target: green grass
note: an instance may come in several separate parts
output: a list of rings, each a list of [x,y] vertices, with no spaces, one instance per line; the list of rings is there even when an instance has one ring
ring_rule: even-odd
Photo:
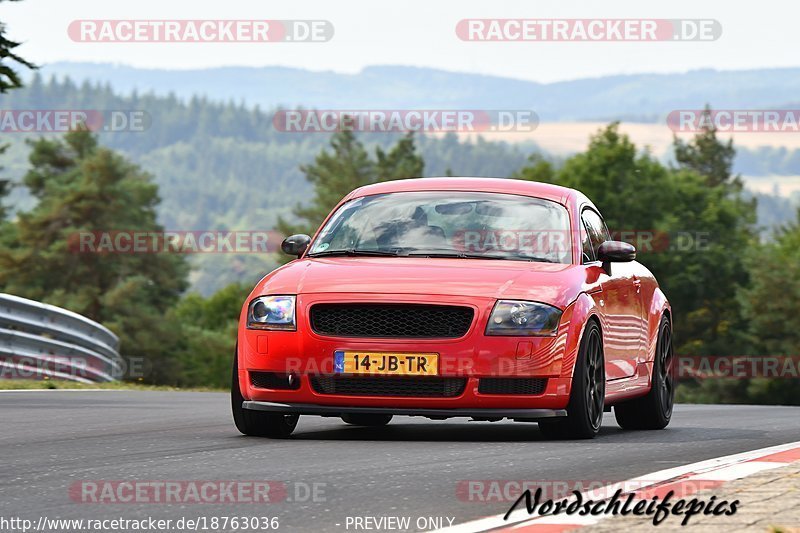
[[[6,380],[0,379],[0,390],[35,390],[58,389],[93,389],[116,390],[161,391],[184,391],[207,392],[221,392],[222,389],[207,387],[191,387],[183,388],[167,386],[161,386],[119,381],[108,383],[100,383],[86,384],[69,381],[59,380]]]

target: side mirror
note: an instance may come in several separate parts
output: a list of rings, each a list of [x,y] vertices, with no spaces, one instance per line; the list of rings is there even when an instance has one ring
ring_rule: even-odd
[[[304,234],[298,234],[287,237],[282,243],[281,248],[285,254],[299,257],[303,255],[311,241],[311,237]]]
[[[598,259],[604,263],[619,262],[629,262],[635,260],[636,256],[636,250],[633,245],[619,241],[606,241],[599,246],[597,254],[598,255]]]

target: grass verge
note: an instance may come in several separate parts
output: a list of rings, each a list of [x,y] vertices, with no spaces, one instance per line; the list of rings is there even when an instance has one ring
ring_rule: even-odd
[[[62,380],[8,380],[0,379],[0,390],[30,390],[63,389],[93,389],[116,390],[164,391],[183,391],[206,392],[222,392],[222,389],[207,387],[190,387],[184,388],[118,381],[107,383],[98,383],[86,384]]]

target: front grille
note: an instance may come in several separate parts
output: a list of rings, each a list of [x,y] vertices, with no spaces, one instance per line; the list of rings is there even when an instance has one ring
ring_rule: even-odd
[[[471,307],[415,304],[316,304],[311,307],[310,315],[312,329],[318,334],[328,336],[386,338],[457,338],[466,335],[473,320],[474,312]]]
[[[289,380],[289,375],[269,372],[250,372],[250,380],[253,387],[265,389],[292,390],[297,390],[300,386],[300,379],[296,376],[292,376],[292,381],[290,385]]]
[[[479,381],[478,393],[483,394],[508,395],[540,395],[545,391],[547,383],[547,379],[541,378],[481,378]]]
[[[386,377],[318,375],[310,378],[313,389],[318,393],[332,395],[371,396],[424,397],[455,397],[462,394],[467,382],[466,378],[418,377]]]

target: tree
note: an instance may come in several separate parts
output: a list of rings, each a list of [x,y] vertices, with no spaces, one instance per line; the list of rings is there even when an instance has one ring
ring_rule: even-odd
[[[366,149],[350,130],[344,130],[333,135],[330,144],[332,151],[324,150],[317,155],[313,164],[300,166],[307,180],[314,186],[314,197],[309,205],[297,205],[293,215],[302,222],[292,224],[280,217],[277,226],[279,231],[286,235],[298,233],[313,234],[335,205],[352,190],[362,186],[380,181],[402,179],[421,176],[424,168],[424,162],[416,152],[413,135],[409,134],[402,138],[387,152],[377,147],[375,160],[371,159]]]
[[[556,169],[552,162],[547,159],[539,153],[535,153],[528,157],[528,165],[519,170],[512,175],[512,178],[545,183],[554,183],[556,178]]]
[[[751,284],[742,291],[745,313],[753,336],[751,341],[757,345],[766,353],[777,355],[797,355],[800,351],[800,210],[796,221],[777,230],[771,241],[752,248],[747,258],[747,265],[751,273]]]
[[[676,170],[671,172],[675,201],[674,208],[665,214],[663,225],[670,235],[670,248],[663,253],[651,254],[646,263],[657,276],[673,306],[675,327],[676,348],[679,354],[705,355],[732,355],[742,351],[745,329],[740,306],[736,296],[738,290],[749,283],[744,257],[755,242],[754,226],[755,220],[754,206],[723,186],[709,187],[706,177],[689,170]]]
[[[175,306],[171,313],[173,319],[181,324],[183,333],[177,357],[179,365],[177,384],[181,386],[207,386],[224,388],[230,385],[230,367],[236,341],[239,313],[246,298],[252,288],[251,284],[230,284],[206,299],[197,293],[189,293]]]
[[[344,130],[333,135],[330,144],[332,152],[324,150],[316,156],[314,164],[300,166],[306,180],[314,186],[314,197],[309,205],[297,205],[293,212],[296,218],[303,221],[293,225],[281,218],[278,223],[278,230],[287,235],[298,233],[313,234],[332,208],[340,199],[353,189],[375,181],[375,164],[370,158],[362,143],[358,141],[352,131]]]
[[[673,135],[675,158],[678,164],[678,168],[692,170],[705,177],[707,185],[711,187],[725,186],[741,191],[743,184],[739,175],[733,176],[732,169],[736,153],[732,138],[723,144],[717,137],[717,130],[713,123],[711,108],[707,105],[702,115],[701,131],[688,143]]]
[[[740,297],[742,301],[752,353],[758,356],[793,356],[796,362],[800,347],[800,210],[797,221],[776,231],[772,241],[753,248],[747,256],[747,264],[750,274],[751,284],[741,290]],[[800,381],[795,376],[787,375],[777,379],[752,379],[748,384],[748,397],[752,402],[791,405],[800,405]]]
[[[413,134],[409,133],[398,141],[387,154],[381,147],[376,147],[376,173],[374,179],[376,181],[388,181],[422,176],[424,169],[424,162],[422,157],[417,154]]]
[[[579,190],[591,198],[601,211],[611,231],[650,231],[656,229],[661,213],[671,211],[674,205],[667,170],[647,152],[639,153],[627,135],[620,133],[618,122],[614,122],[591,137],[586,151],[568,158],[556,174],[556,183]]]
[[[711,119],[711,109],[707,105],[701,130],[689,143],[674,137],[674,147],[677,166],[674,172],[681,187],[680,198],[689,201],[675,225],[689,231],[704,232],[710,237],[710,242],[701,249],[690,250],[670,258],[675,278],[676,290],[682,291],[687,302],[684,327],[690,338],[699,339],[693,343],[693,350],[703,354],[724,355],[733,354],[742,349],[743,333],[746,327],[736,295],[740,288],[749,284],[749,278],[745,258],[749,249],[756,245],[756,199],[747,200],[742,196],[743,184],[739,176],[732,173],[736,153],[731,140],[722,143],[716,136],[717,131]],[[692,269],[687,269],[688,254],[692,256]],[[693,176],[700,176],[701,183]]]
[[[778,358],[787,357],[794,361],[789,371],[777,378],[756,377],[751,379],[704,379],[700,383],[682,387],[683,400],[705,403],[731,403],[800,405],[800,383],[794,371],[800,346],[800,270],[800,212],[798,221],[777,230],[772,241],[754,246],[744,252],[745,262],[749,272],[750,284],[741,287],[738,295],[743,317],[738,329],[743,333],[739,349],[731,355],[771,358],[760,368],[767,368],[771,363],[778,372],[785,370],[784,363]]]
[[[5,249],[0,249],[0,290],[67,308],[104,324],[120,335],[123,354],[146,357],[152,369],[151,381],[167,381],[174,371],[171,348],[179,337],[179,327],[165,322],[164,316],[187,286],[188,267],[184,256],[165,253],[99,253],[90,247],[78,248],[81,238],[99,231],[160,232],[164,229],[156,222],[157,188],[150,176],[112,151],[98,146],[96,137],[88,131],[72,131],[62,139],[40,139],[31,143],[30,168],[22,182],[38,203],[29,211],[19,213]]]
[[[0,178],[0,224],[2,224],[5,219],[7,215],[7,211],[6,207],[2,203],[2,202],[10,192],[12,185],[10,180]],[[8,145],[0,145],[0,157],[4,154],[8,148]],[[0,165],[0,172],[3,172],[3,167]]]
[[[598,206],[612,233],[629,232],[666,245],[647,248],[647,242],[637,251],[638,259],[655,274],[672,305],[678,354],[728,354],[740,347],[742,334],[741,313],[736,300],[737,289],[747,283],[747,273],[742,260],[743,253],[753,243],[754,205],[744,201],[733,179],[721,179],[725,175],[730,176],[732,159],[726,156],[727,166],[711,165],[704,158],[718,159],[721,153],[725,154],[724,146],[714,146],[708,133],[703,131],[695,140],[680,145],[683,154],[692,154],[690,161],[677,168],[667,168],[646,152],[640,152],[627,136],[619,132],[619,123],[612,123],[591,137],[587,150],[569,158],[556,171],[539,158],[533,158],[531,165],[520,170],[515,177],[548,181],[582,191]],[[713,167],[717,179],[712,179],[697,170]]]
[[[22,82],[18,74],[9,64],[9,62],[14,62],[34,70],[37,67],[14,52],[14,51],[21,43],[10,40],[6,36],[6,25],[0,21],[0,94],[5,93],[12,89],[22,87]],[[20,1],[18,0],[9,0],[11,1]],[[0,0],[0,2],[4,1],[8,0]]]
[[[21,44],[10,40],[6,36],[6,25],[0,21],[0,94],[6,93],[11,89],[22,87],[22,83],[18,75],[11,67],[5,63],[9,60],[13,61],[32,69],[36,68],[34,65],[15,54],[12,50]],[[10,193],[11,184],[10,180],[0,179],[0,202]],[[4,206],[0,203],[0,224],[5,218],[7,213]],[[0,155],[4,154],[8,148],[8,145],[0,145]]]
[[[103,145],[124,154],[152,172],[159,186],[159,220],[167,229],[186,228],[200,229],[265,230],[274,228],[279,215],[292,225],[314,226],[291,212],[298,202],[309,206],[316,192],[299,168],[299,162],[314,164],[315,158],[325,147],[331,154],[330,137],[316,133],[288,134],[263,125],[272,122],[274,113],[198,99],[194,108],[172,96],[137,94],[117,95],[106,85],[82,85],[66,79],[43,78],[34,74],[25,87],[2,96],[4,109],[95,109],[145,111],[153,120],[145,119],[146,133],[119,131],[98,133]],[[515,145],[480,140],[460,143],[456,133],[450,132],[442,136],[413,136],[415,151],[423,162],[425,175],[442,175],[449,166],[455,176],[507,176],[524,164],[527,154]],[[193,286],[207,295],[234,281],[252,281],[251,277],[267,272],[287,257],[280,254],[206,254],[191,258]],[[355,134],[364,143],[369,159],[377,165],[375,144],[387,155],[403,135],[381,133]],[[419,165],[415,170],[399,171],[390,178],[420,175],[423,170]],[[21,144],[21,137],[9,136],[8,142],[0,133],[0,144],[7,142]],[[209,124],[202,135],[197,127],[201,118]],[[14,147],[6,154],[5,161],[20,151]],[[316,226],[300,228],[312,232]],[[11,173],[12,163],[5,163]]]

